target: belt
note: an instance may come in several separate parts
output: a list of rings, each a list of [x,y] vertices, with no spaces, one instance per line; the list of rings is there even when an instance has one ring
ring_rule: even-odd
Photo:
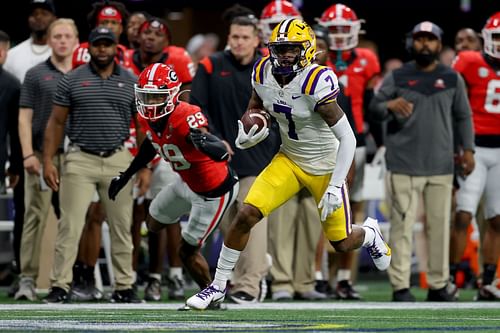
[[[109,157],[113,155],[117,152],[122,150],[123,147],[121,146],[110,150],[100,151],[95,151],[87,149],[82,147],[78,147],[80,151],[85,153],[101,157],[105,158]]]

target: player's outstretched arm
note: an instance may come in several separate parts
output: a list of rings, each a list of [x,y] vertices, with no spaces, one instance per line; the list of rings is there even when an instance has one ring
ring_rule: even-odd
[[[231,154],[226,145],[223,141],[216,136],[210,133],[204,128],[190,128],[190,132],[189,136],[194,146],[215,161],[224,161],[229,159]]]
[[[108,189],[108,195],[110,199],[115,200],[116,197],[121,190],[128,182],[136,172],[145,167],[157,154],[156,150],[149,139],[146,138],[141,145],[138,153],[131,163],[129,167],[123,172],[118,176],[114,177],[111,182]]]

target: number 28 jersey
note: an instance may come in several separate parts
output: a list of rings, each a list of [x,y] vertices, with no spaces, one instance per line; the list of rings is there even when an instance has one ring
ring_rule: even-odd
[[[196,149],[194,145],[188,140],[190,127],[199,128],[204,127],[208,127],[208,121],[201,111],[199,107],[183,102],[179,102],[174,111],[168,117],[167,123],[164,127],[163,131],[159,133],[155,132],[148,122],[144,118],[139,117],[141,127],[157,151],[165,160],[171,164],[173,170],[179,174],[182,179],[194,193],[204,193],[212,191],[221,185],[228,175],[228,171],[227,162],[217,162],[210,159],[207,155]]]
[[[338,80],[335,74],[330,68],[317,65],[310,65],[296,75],[292,81],[282,88],[271,73],[272,67],[268,56],[260,60],[255,64],[252,75],[252,84],[258,96],[262,99],[264,107],[278,121],[282,143],[280,150],[303,170],[308,173],[315,175],[322,175],[332,172],[335,166],[336,156],[339,143],[327,124],[319,114],[315,111],[318,106],[334,102],[339,92]]]

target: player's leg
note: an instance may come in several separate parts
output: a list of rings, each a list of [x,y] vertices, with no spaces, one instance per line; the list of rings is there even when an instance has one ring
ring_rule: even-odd
[[[494,282],[497,269],[497,265],[500,255],[500,194],[498,190],[500,187],[500,148],[488,148],[488,167],[487,182],[485,192],[485,210],[486,224],[484,238],[481,245],[481,249],[483,256],[483,267],[482,284],[477,296],[477,300],[500,300],[500,290],[496,288]]]
[[[234,267],[239,258],[241,252],[245,247],[249,237],[252,227],[276,208],[285,202],[300,190],[301,186],[295,174],[297,168],[285,155],[278,153],[267,167],[257,178],[253,184],[247,196],[243,205],[239,210],[229,229],[220,253],[214,280],[211,285],[187,300],[187,305],[196,309],[205,309],[212,303],[217,302],[221,302],[224,298],[227,282]]]

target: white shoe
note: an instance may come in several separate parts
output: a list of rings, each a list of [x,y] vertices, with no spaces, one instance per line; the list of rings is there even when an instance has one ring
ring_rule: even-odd
[[[385,270],[389,267],[391,259],[391,249],[384,240],[380,231],[377,220],[369,217],[364,222],[363,226],[372,229],[375,233],[375,238],[372,244],[366,246],[366,250],[367,249],[376,267],[381,271]]]
[[[210,285],[204,289],[196,294],[192,296],[186,301],[186,305],[193,309],[204,310],[208,308],[211,304],[215,304],[223,302],[225,297],[226,290],[221,291],[217,285]]]
[[[23,300],[23,299],[31,301],[35,301],[37,300],[37,296],[35,291],[34,280],[31,278],[22,278],[19,283],[19,288],[14,297],[15,300]]]

